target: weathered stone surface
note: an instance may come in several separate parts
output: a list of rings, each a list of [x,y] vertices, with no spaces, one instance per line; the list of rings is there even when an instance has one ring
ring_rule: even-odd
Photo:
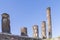
[[[22,27],[21,30],[21,36],[28,36],[27,33],[27,28],[26,27]]]
[[[46,39],[46,22],[44,21],[42,21],[42,25],[41,25],[42,27],[41,31],[42,29],[42,38],[45,39]]]
[[[33,37],[37,38],[36,37],[38,38],[39,36],[38,25],[34,25],[33,28]]]
[[[3,13],[2,16],[2,32],[5,33],[10,33],[10,22],[9,15],[7,13]]]
[[[52,29],[51,18],[51,8],[49,6],[47,9],[47,21],[48,25],[47,23],[48,27],[48,38],[52,38]]]
[[[40,38],[35,38],[26,36],[22,36],[14,35],[6,33],[0,33],[0,40],[43,40]]]

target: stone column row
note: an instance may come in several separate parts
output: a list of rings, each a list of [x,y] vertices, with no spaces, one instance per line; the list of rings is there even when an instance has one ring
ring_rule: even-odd
[[[11,33],[10,30],[10,18],[8,14],[7,13],[3,13],[2,16],[2,32],[5,33]],[[51,17],[51,10],[49,6],[47,9],[47,19],[48,31],[48,38],[52,38],[52,30]],[[42,32],[41,31],[42,34],[42,38],[45,39],[46,37],[46,22],[44,21],[42,21],[42,28],[41,26]],[[38,30],[38,25],[34,25],[33,28],[33,35],[35,38],[39,37],[39,30],[38,32],[39,28]],[[27,36],[27,29],[28,28],[25,27],[21,28],[21,36]]]

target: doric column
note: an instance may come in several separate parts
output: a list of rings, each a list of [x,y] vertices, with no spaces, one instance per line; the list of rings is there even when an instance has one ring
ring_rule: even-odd
[[[33,28],[33,36],[34,38],[38,38],[39,37],[38,26],[39,25],[34,25]]]
[[[49,6],[47,9],[47,17],[48,29],[48,38],[52,38],[52,29],[51,18],[51,8]]]
[[[46,22],[44,21],[42,21],[42,26],[41,24],[42,28],[42,38],[45,39],[46,39]]]
[[[2,16],[2,32],[6,33],[10,33],[10,19],[8,14],[7,13],[3,13]]]
[[[27,36],[27,28],[26,27],[22,27],[21,30],[21,36]]]

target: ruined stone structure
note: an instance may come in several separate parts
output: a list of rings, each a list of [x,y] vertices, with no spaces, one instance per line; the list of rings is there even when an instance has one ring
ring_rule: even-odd
[[[51,8],[49,6],[47,9],[47,21],[48,25],[47,23],[48,27],[48,38],[52,38],[52,29],[51,18]]]
[[[21,36],[27,36],[27,29],[28,28],[25,27],[21,28]]]
[[[46,22],[44,21],[42,21],[42,25],[40,26],[42,26],[41,31],[42,29],[42,39],[46,39]]]
[[[8,14],[7,13],[3,13],[2,16],[2,32],[5,33],[10,33],[10,19]]]
[[[0,33],[0,40],[43,40],[40,38],[36,38],[25,36],[14,35],[5,33]]]
[[[34,25],[33,28],[33,35],[35,38],[39,37],[38,26],[39,25]]]
[[[28,37],[27,32],[27,28],[25,27],[21,28],[21,36],[15,35],[10,34],[10,22],[9,15],[7,13],[3,13],[2,16],[2,32],[0,34],[0,40],[43,40],[40,38]],[[33,26],[36,27],[36,30],[34,29],[36,33],[35,32],[36,36],[34,37],[38,37],[38,26],[37,25]]]
[[[50,39],[47,39],[46,30],[46,22],[44,21],[42,21],[42,26],[41,24],[42,33],[41,31],[42,35],[42,38],[39,38],[39,31],[38,27],[39,29],[38,25],[33,25],[33,37],[29,37],[27,33],[27,28],[25,27],[21,28],[21,35],[15,35],[11,34],[10,29],[10,19],[8,14],[7,13],[3,13],[2,16],[2,32],[0,34],[0,40],[50,40],[51,37],[52,39],[52,29],[51,16],[51,10],[49,6],[47,9],[47,19],[48,31],[48,38]],[[56,39],[60,40],[60,36],[59,38]],[[55,40],[54,38],[53,40]]]

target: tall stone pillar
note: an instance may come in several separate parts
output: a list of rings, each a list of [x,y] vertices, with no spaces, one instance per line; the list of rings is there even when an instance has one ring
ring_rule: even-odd
[[[34,38],[38,38],[39,37],[38,26],[39,25],[34,25],[33,28],[33,36]]]
[[[42,26],[41,24],[42,28],[42,39],[46,39],[46,22],[44,21],[42,21]]]
[[[21,36],[27,36],[27,28],[26,27],[22,27],[21,30]]]
[[[47,17],[48,29],[48,38],[52,38],[52,29],[51,18],[51,8],[49,6],[47,9]]]
[[[10,19],[8,14],[7,13],[3,13],[2,16],[2,32],[5,33],[10,33]]]

